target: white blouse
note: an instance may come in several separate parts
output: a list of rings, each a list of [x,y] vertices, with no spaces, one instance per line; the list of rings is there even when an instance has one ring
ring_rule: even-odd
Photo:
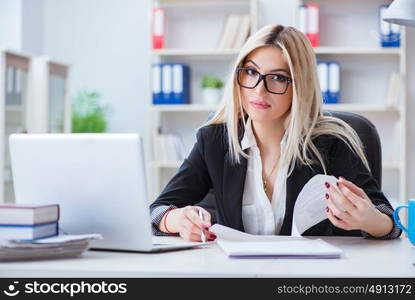
[[[248,118],[245,128],[245,132],[241,144],[243,150],[248,149],[247,171],[245,181],[242,204],[242,218],[245,232],[252,234],[263,235],[278,235],[280,231],[285,214],[286,196],[286,185],[288,166],[282,164],[286,141],[286,133],[281,140],[280,161],[278,168],[278,173],[274,183],[274,187],[271,202],[264,191],[262,177],[262,166],[260,153],[252,128],[252,121]]]

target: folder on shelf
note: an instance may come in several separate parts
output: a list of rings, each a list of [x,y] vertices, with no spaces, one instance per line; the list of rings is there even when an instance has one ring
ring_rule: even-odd
[[[154,105],[163,104],[186,104],[190,103],[190,69],[187,65],[179,63],[155,63],[152,68],[152,73],[153,85],[152,83],[153,93],[152,91]]]
[[[394,24],[390,24],[391,28],[392,44],[393,42],[394,47],[400,47],[400,25]]]
[[[328,91],[329,93],[328,86],[329,82],[328,69],[328,65],[326,62],[322,62],[320,61],[317,66],[318,76],[320,84],[320,86],[322,94],[323,102],[326,103],[328,102],[329,96]]]
[[[189,71],[189,67],[183,64],[176,63],[172,65],[173,87],[173,96],[172,103],[177,104],[186,104],[190,103],[190,87],[189,85],[190,81]]]
[[[237,49],[241,48],[247,39],[249,35],[250,27],[250,16],[248,15],[242,15],[238,18],[240,18],[240,24],[239,29],[236,36],[235,41],[232,47]]]
[[[307,33],[307,5],[300,5],[297,10],[297,29],[300,30],[305,36]]]
[[[318,47],[319,45],[319,8],[317,5],[311,4],[313,5],[307,5],[307,36],[310,41],[312,46],[314,47]]]
[[[380,41],[381,47],[400,47],[400,26],[395,24],[391,24],[382,20],[385,14],[388,7],[388,5],[384,4],[386,5],[380,5],[379,8],[379,29]]]
[[[161,79],[162,81],[161,74],[161,65],[159,64],[153,64],[152,69],[152,85],[153,91],[152,89],[153,100],[153,104],[162,104],[163,96],[162,97],[161,83],[162,85]]]
[[[319,6],[314,4],[310,4],[308,5],[302,5],[298,6],[297,11],[297,29],[304,33],[307,37],[313,47],[319,47]]]
[[[153,12],[152,35],[153,49],[160,49],[164,48],[164,44],[165,22],[165,13],[164,8],[160,7],[154,7]]]
[[[173,81],[172,67],[171,64],[164,63],[166,64],[162,64],[162,104],[172,104],[173,100],[173,91],[172,87]]]
[[[13,89],[14,83],[13,68],[11,67],[7,67],[6,76],[6,104],[10,104],[14,102],[13,100],[14,92],[14,87]]]
[[[390,107],[397,106],[399,101],[399,97],[402,86],[402,79],[400,74],[396,72],[392,72],[390,75],[389,83],[387,93],[386,101],[386,105]]]
[[[158,159],[162,159],[161,143],[160,138],[160,134],[161,130],[160,127],[156,127],[152,129],[152,152],[154,156],[154,158]]]
[[[327,103],[338,103],[340,100],[340,64],[337,62],[331,61],[328,65],[329,82],[328,91],[328,99]]]
[[[180,162],[184,160],[186,156],[186,152],[183,140],[179,135],[175,134],[162,134],[159,129],[153,129],[153,134],[152,138],[153,144],[153,150],[155,157],[161,161],[166,162]]]
[[[6,89],[6,104],[9,105],[19,105],[22,103],[22,99],[21,90],[22,90],[21,83],[21,70],[17,68],[13,67],[7,67],[7,71],[6,74],[7,78]]]
[[[228,34],[227,30],[228,31],[230,27],[230,25],[229,24],[231,20],[231,15],[228,15],[225,20],[222,31],[217,47],[220,49],[224,49],[225,47],[226,42],[225,38]]]
[[[240,24],[241,24],[241,19],[239,15],[232,14],[228,16],[226,20],[225,25],[218,47],[220,49],[229,49],[233,48],[233,46],[236,40],[236,37],[238,33]]]
[[[22,75],[22,70],[18,68],[15,68],[15,84],[14,89],[15,95],[14,102],[11,104],[18,105],[22,104],[22,89],[21,85]]]

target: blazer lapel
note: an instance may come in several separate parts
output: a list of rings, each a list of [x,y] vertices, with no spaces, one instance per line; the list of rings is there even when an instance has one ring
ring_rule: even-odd
[[[247,159],[241,156],[241,160],[240,164],[232,164],[231,159],[229,156],[228,151],[225,155],[225,160],[223,178],[223,202],[226,226],[228,226],[241,231],[245,231],[244,230],[242,219],[242,200],[245,180],[247,168]]]
[[[241,156],[239,165],[232,163],[229,153],[229,147],[225,154],[224,160],[223,183],[223,208],[225,220],[225,225],[238,230],[244,231],[242,219],[242,202],[247,166],[247,159]],[[241,118],[238,124],[238,141],[240,144],[244,133],[244,125]],[[243,151],[247,154],[247,150]]]

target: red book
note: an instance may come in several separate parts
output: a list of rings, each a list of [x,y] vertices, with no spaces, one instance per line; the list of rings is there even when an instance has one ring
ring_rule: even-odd
[[[319,9],[318,5],[307,5],[307,31],[306,35],[310,41],[312,46],[314,47],[318,47],[319,45]]]
[[[164,44],[165,22],[165,12],[164,8],[159,7],[155,7],[153,10],[152,34],[153,48],[154,49],[160,49],[164,48]]]
[[[0,225],[38,225],[55,222],[59,220],[59,204],[43,205],[19,204],[4,204],[0,206]]]

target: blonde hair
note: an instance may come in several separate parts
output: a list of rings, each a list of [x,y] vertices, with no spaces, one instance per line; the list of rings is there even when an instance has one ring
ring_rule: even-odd
[[[293,171],[296,160],[305,165],[311,166],[315,162],[311,154],[319,161],[325,174],[327,174],[326,166],[323,158],[312,140],[316,137],[322,135],[332,135],[342,140],[352,151],[358,155],[370,172],[370,168],[366,158],[360,138],[352,127],[342,120],[334,117],[323,115],[322,96],[317,74],[316,61],[314,51],[310,43],[303,33],[292,27],[285,27],[281,25],[269,25],[262,28],[247,40],[240,51],[233,68],[241,67],[246,57],[253,51],[261,47],[276,47],[281,50],[290,70],[293,81],[293,94],[291,108],[289,113],[285,120],[284,125],[287,132],[286,148],[282,163],[290,165],[289,174]],[[229,149],[229,154],[233,163],[240,163],[240,156],[247,157],[239,143],[238,130],[241,120],[245,126],[246,121],[241,99],[240,88],[237,84],[234,70],[228,79],[220,105],[214,115],[205,125],[218,124],[225,124]]]

